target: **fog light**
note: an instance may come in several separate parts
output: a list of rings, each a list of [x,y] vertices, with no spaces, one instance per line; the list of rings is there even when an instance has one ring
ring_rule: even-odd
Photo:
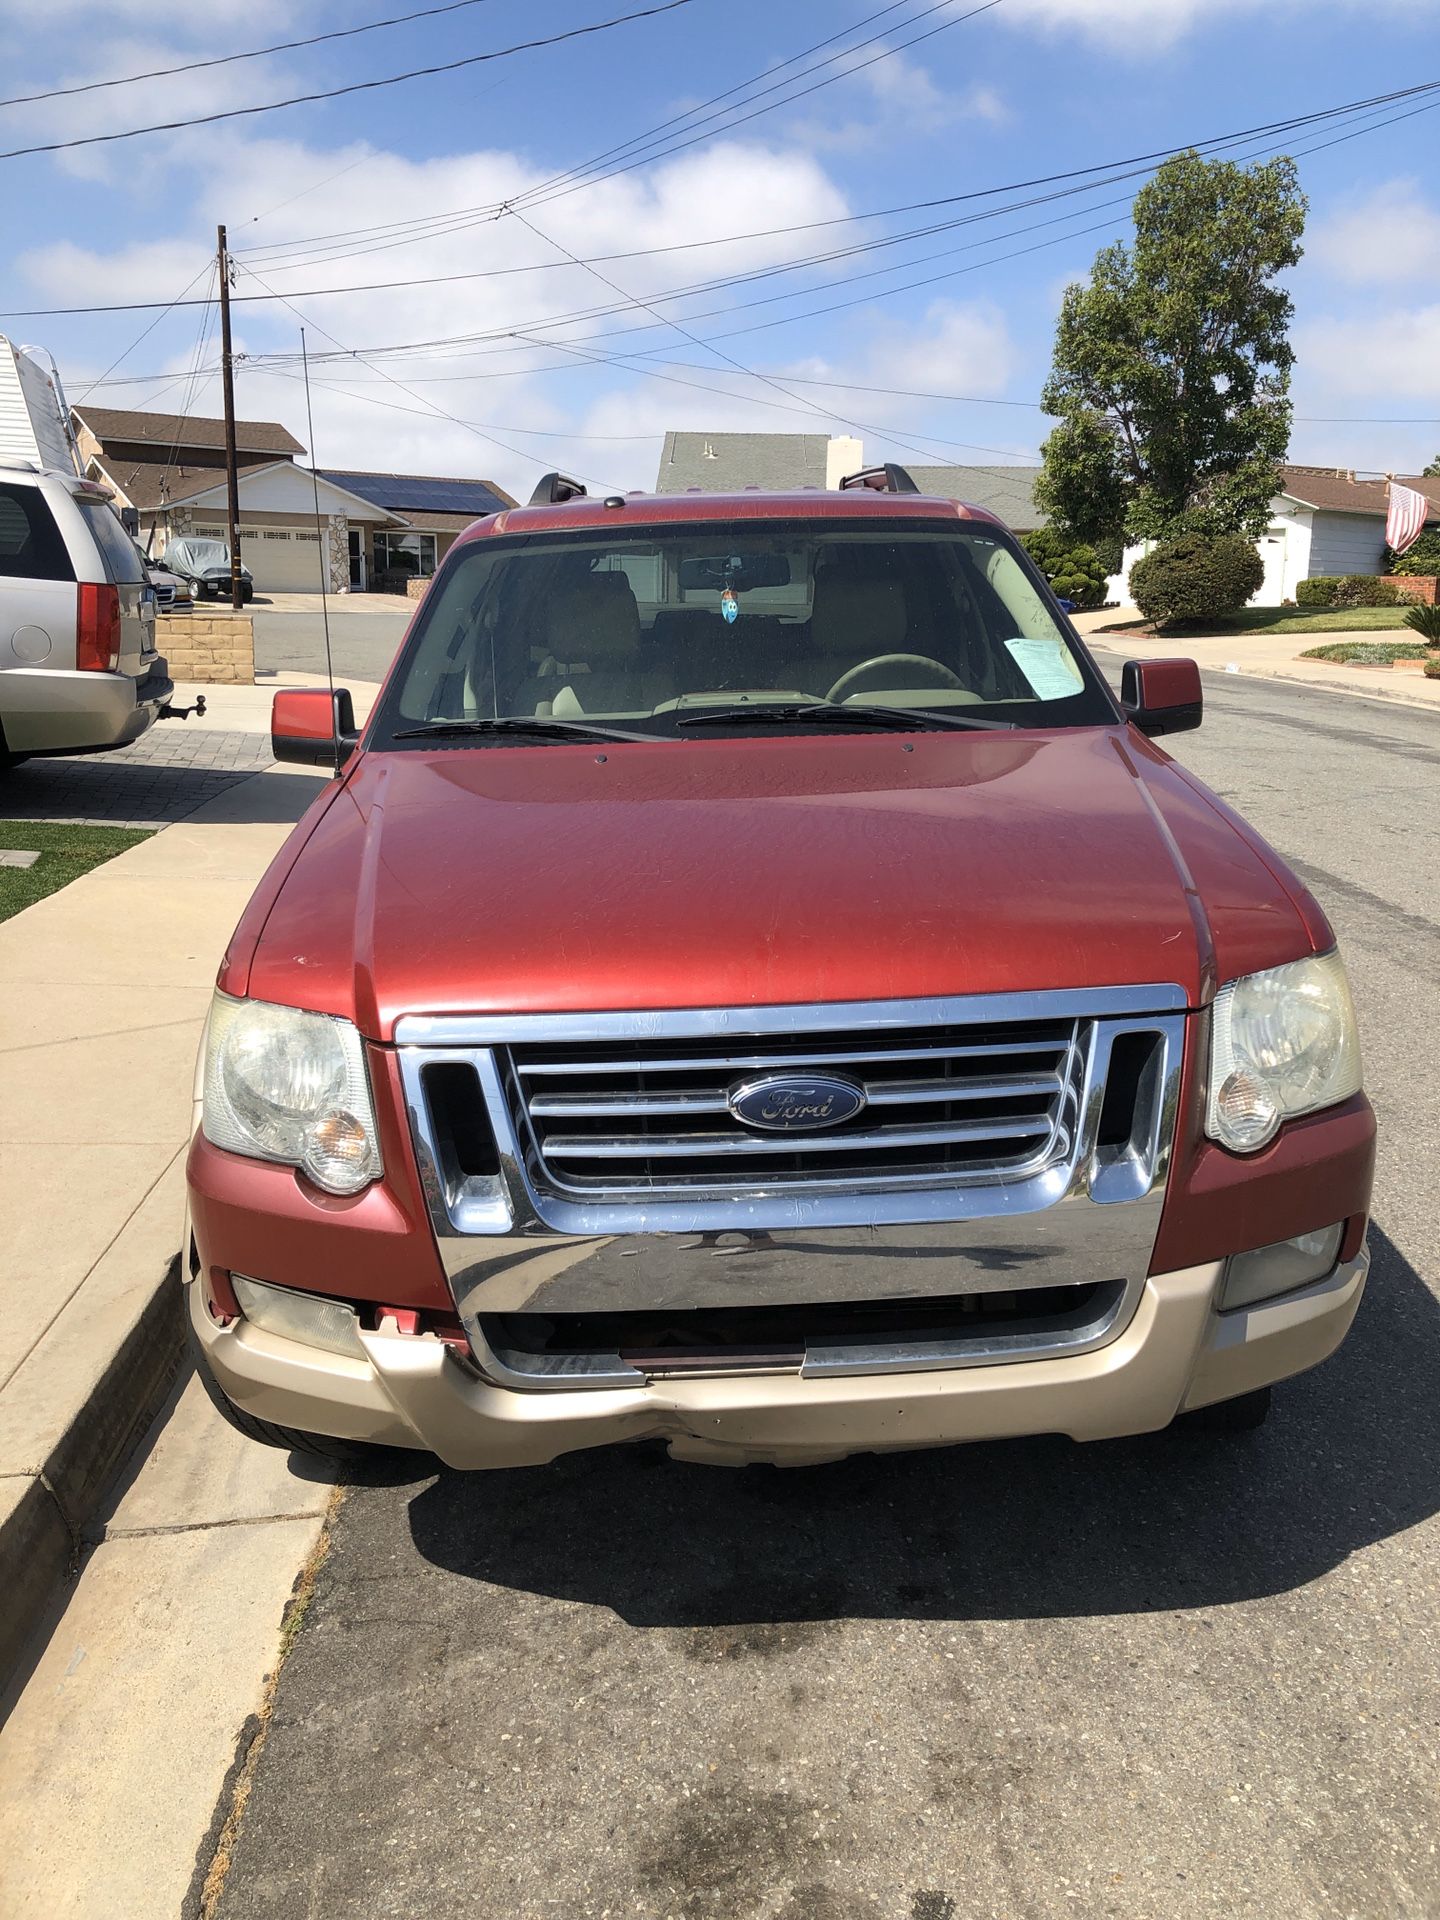
[[[358,1317],[353,1308],[344,1302],[266,1285],[239,1274],[230,1275],[235,1297],[246,1320],[264,1331],[315,1348],[353,1358],[367,1358],[358,1334]]]
[[[1221,1290],[1220,1307],[1222,1311],[1248,1306],[1301,1288],[1328,1275],[1337,1261],[1344,1226],[1343,1223],[1229,1257]]]

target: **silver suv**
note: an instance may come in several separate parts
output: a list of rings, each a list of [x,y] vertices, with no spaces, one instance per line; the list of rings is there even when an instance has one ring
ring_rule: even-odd
[[[148,729],[173,694],[173,684],[155,645],[155,597],[140,556],[111,505],[108,490],[66,472],[0,465],[0,769],[31,754],[101,751],[130,744]]]

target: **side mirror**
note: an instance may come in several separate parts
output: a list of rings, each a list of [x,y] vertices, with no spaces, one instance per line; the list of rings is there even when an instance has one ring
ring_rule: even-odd
[[[358,745],[359,731],[355,724],[352,698],[348,689],[307,689],[276,692],[273,700],[271,733],[272,751],[277,761],[337,768]]]
[[[1128,720],[1141,732],[1151,737],[1192,730],[1201,726],[1203,714],[1203,691],[1198,664],[1191,658],[1172,658],[1125,662],[1122,672],[1121,702]]]

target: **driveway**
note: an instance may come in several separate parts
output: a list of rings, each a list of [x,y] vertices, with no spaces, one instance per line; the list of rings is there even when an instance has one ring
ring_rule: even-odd
[[[1282,1391],[1270,1426],[1238,1441],[1181,1431],[1084,1449],[1053,1438],[783,1472],[680,1467],[642,1449],[575,1456],[545,1471],[467,1476],[425,1473],[349,1489],[277,1697],[221,1901],[220,1920],[459,1912],[504,1916],[706,1916],[718,1920],[954,1920],[1061,1916],[1434,1916],[1440,1909],[1434,1830],[1440,1690],[1436,1597],[1440,1494],[1440,1315],[1432,1289],[1440,1246],[1439,1106],[1430,1044],[1440,968],[1434,804],[1440,749],[1428,714],[1222,674],[1207,679],[1208,727],[1174,742],[1179,757],[1237,803],[1289,854],[1334,917],[1351,964],[1382,1132],[1371,1288],[1354,1336],[1336,1360]]]

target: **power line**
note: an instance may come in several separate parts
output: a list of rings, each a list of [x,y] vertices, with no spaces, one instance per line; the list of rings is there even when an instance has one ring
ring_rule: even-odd
[[[890,58],[949,28],[989,11],[1004,0],[983,0],[983,4],[972,8],[970,12],[956,17],[883,51],[870,59],[810,86],[788,94],[766,106],[725,120],[723,125],[630,159],[622,166],[579,178],[546,194],[537,189],[525,204],[545,204],[645,166],[713,138],[718,133],[730,134],[736,128],[784,106],[788,106],[840,80],[849,78],[882,60]],[[939,4],[912,18],[906,25],[913,25],[937,11],[951,0],[939,0]],[[814,72],[846,56],[841,53],[807,71]],[[750,97],[757,100],[775,89],[767,88]],[[749,105],[750,101],[741,101],[738,105]],[[805,78],[804,73],[793,78]],[[852,53],[860,48],[846,50]]]
[[[209,274],[214,264],[213,260],[207,258],[205,265],[191,279],[171,303],[160,311],[156,316],[115,360],[97,380],[93,381],[79,394],[76,404],[82,402],[96,387],[107,383],[108,378],[129,356],[181,302],[183,298],[198,281]]]
[[[678,334],[709,352],[745,377],[757,380],[807,411],[825,420],[836,420],[862,432],[866,430],[863,425],[805,399],[772,377],[755,373],[731,355],[692,332],[679,321],[659,315],[655,308],[641,298],[638,303]],[[581,264],[562,244],[541,231],[525,212],[517,210],[516,217],[532,232],[565,254],[576,265]],[[624,289],[591,266],[587,271],[602,283],[627,299],[631,298]],[[924,454],[928,449],[893,435],[895,445]]]
[[[888,4],[837,33],[829,36],[757,76],[752,76],[722,93],[574,167],[539,183],[531,192],[537,192],[587,170],[699,114],[711,106],[804,59],[901,8],[912,4],[914,0],[891,0]],[[448,233],[498,217],[501,202],[493,202],[412,220],[385,223],[276,244],[273,249],[261,249],[272,264],[279,266],[279,251],[291,253],[309,246],[326,245],[338,239],[388,236],[409,228],[430,230],[437,234]],[[380,245],[359,251],[384,250]]]
[[[56,88],[30,94],[0,99],[0,109],[92,92],[216,67],[306,48],[328,42],[352,37],[489,3],[489,0],[448,0],[448,4],[429,7],[413,12],[304,38],[135,74]]]
[[[455,71],[604,32],[623,25],[663,15],[692,4],[695,0],[659,0],[658,4],[630,13],[515,45],[370,80],[359,81],[262,104],[220,110],[204,115],[112,132],[31,145],[0,152],[1,160],[126,140],[161,131],[172,131],[265,113],[367,91],[376,90],[417,79]]]
[[[358,360],[373,372],[379,372],[394,386],[429,409],[431,416],[447,420],[517,458],[529,460],[532,456],[489,433],[439,407],[423,395],[416,394],[406,385],[353,350],[347,348],[332,334],[304,314],[284,295],[275,295],[303,325],[312,326],[343,355]],[[590,475],[580,474],[576,476],[603,487],[606,483]],[[239,270],[258,280],[252,269],[243,268]]]
[[[1173,147],[1016,182],[864,213],[799,224],[792,228],[769,229],[723,237],[714,241],[683,243],[584,260],[582,265],[605,264],[613,260],[652,257],[698,246],[717,245],[885,217],[904,212],[925,211],[1061,182],[1078,180],[1087,175],[1110,173],[1115,180],[1128,177],[1115,169],[1140,168],[1143,163],[1157,162],[1186,151],[1200,152],[1236,144],[1263,135],[1283,133],[1323,121],[1359,115],[1400,100],[1440,91],[1439,79],[1395,91],[1266,124]],[[426,275],[395,281],[288,290],[291,298],[333,297],[352,293],[408,289],[492,277],[498,270],[479,269],[454,275]],[[7,311],[11,319],[60,317],[152,310],[161,302],[141,301]],[[237,302],[265,302],[287,298],[274,290],[255,294],[238,294],[232,297]],[[913,238],[944,229],[939,224],[897,238]],[[895,236],[865,244],[874,247],[895,243]],[[200,306],[200,300],[179,300],[170,306]],[[530,268],[498,269],[499,273],[517,273],[534,270]],[[1089,181],[1090,188],[1110,183],[1104,179]],[[1012,209],[1003,207],[994,211],[1001,214]],[[1372,131],[1371,127],[1360,127],[1357,132]],[[779,267],[762,271],[784,271]],[[865,251],[863,246],[848,251]],[[1318,147],[1301,151],[1319,151]]]

